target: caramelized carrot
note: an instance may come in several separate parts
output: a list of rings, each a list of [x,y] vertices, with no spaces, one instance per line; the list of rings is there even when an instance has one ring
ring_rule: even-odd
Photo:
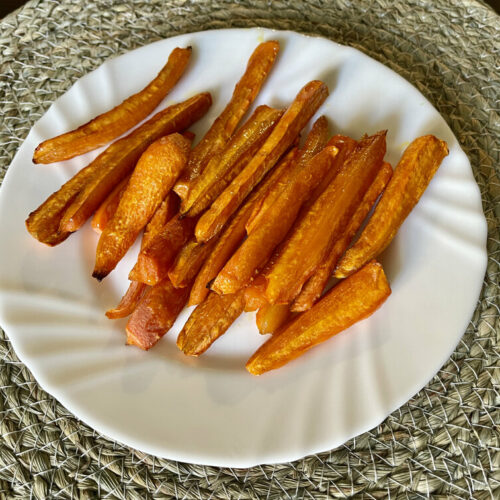
[[[276,201],[265,213],[259,226],[252,231],[220,272],[212,286],[212,290],[222,294],[234,293],[246,285],[255,273],[269,258],[274,250],[287,234],[295,220],[303,203],[334,164],[334,159],[339,150],[333,146],[329,146],[308,161],[296,174],[290,181]]]
[[[335,273],[335,277],[346,277],[361,267],[364,263],[380,254],[390,243],[401,225],[419,200],[437,170],[443,159],[448,153],[448,148],[446,143],[431,135],[427,135],[415,139],[407,148],[395,169],[394,173],[372,216],[357,242],[347,252],[340,262]]]
[[[185,71],[191,55],[191,47],[183,49],[175,48],[170,55],[167,62],[156,77],[144,89],[128,98],[112,109],[100,115],[76,129],[43,142],[36,148],[33,158],[34,163],[50,163],[65,160],[93,150],[115,139],[147,117],[160,103],[175,85]]]
[[[385,130],[361,140],[353,153],[349,156],[337,175],[304,216],[296,225],[291,234],[284,244],[282,251],[267,276],[268,280],[266,296],[270,303],[289,303],[297,296],[303,285],[326,256],[335,235],[342,234],[356,208],[371,184],[381,166],[386,149]]]
[[[92,174],[65,212],[60,225],[61,231],[75,231],[80,228],[117,184],[133,170],[139,158],[151,143],[165,135],[184,130],[204,115],[211,104],[210,94],[203,93],[179,104],[171,106],[160,112],[125,137],[113,143],[90,164],[93,170]]]
[[[91,226],[99,235],[103,231],[115,213],[121,198],[127,186],[130,176],[127,176],[115,187],[96,211],[92,217]]]
[[[126,327],[127,339],[127,344],[136,346],[144,350],[148,350],[156,344],[168,331],[172,326],[186,303],[189,293],[189,287],[183,288],[175,288],[167,278],[160,283],[153,287],[149,287],[132,314],[129,319]]]
[[[177,345],[186,355],[193,356],[198,356],[207,350],[217,338],[224,334],[231,325],[239,316],[242,313],[244,305],[244,298],[242,293],[231,295],[220,296],[212,292],[210,292],[206,299],[194,310],[179,335],[177,341]]]
[[[165,278],[179,251],[192,235],[196,219],[188,218],[181,219],[178,215],[167,223],[160,233],[150,240],[146,246],[141,249],[136,263],[129,275],[129,279],[133,281],[138,281],[150,285],[156,285]]]
[[[142,154],[132,174],[114,215],[102,233],[97,246],[96,259],[93,276],[100,280],[112,271],[134,242],[141,230],[145,227],[171,188],[186,163],[191,141],[176,133],[161,138],[150,145],[146,151]]]
[[[206,242],[220,231],[230,217],[238,208],[254,187],[275,164],[283,153],[287,150],[302,129],[324,101],[328,95],[328,90],[325,84],[319,81],[312,81],[305,85],[299,92],[266,141],[258,152],[242,171],[221,194],[201,217],[195,229],[195,234],[198,241]]]
[[[349,278],[342,281],[329,292],[313,307],[308,311],[300,315],[287,326],[271,337],[256,351],[246,364],[246,368],[252,375],[259,375],[282,366],[302,355],[306,351],[372,314],[383,304],[391,292],[390,287],[381,265],[375,261],[371,261]]]
[[[310,309],[319,298],[332,275],[339,258],[343,255],[376,201],[385,188],[391,177],[393,172],[391,165],[385,161],[382,167],[377,174],[372,184],[366,192],[361,203],[357,208],[347,227],[341,237],[334,242],[333,247],[326,258],[318,267],[306,283],[292,304],[291,310],[295,312],[300,312]]]
[[[246,227],[248,235],[258,226],[265,216],[267,210],[274,205],[276,201],[287,186],[294,182],[294,178],[298,175],[303,175],[299,174],[310,159],[325,147],[328,135],[328,123],[325,116],[321,116],[313,125],[310,132],[307,137],[303,148],[299,150],[297,157],[294,162],[293,167],[288,169],[288,175],[283,177],[271,188],[269,192],[263,200],[257,212],[253,214]]]
[[[229,221],[216,242],[212,251],[202,267],[195,280],[191,293],[189,301],[189,305],[195,305],[201,303],[208,293],[208,284],[213,280],[232,254],[240,244],[246,235],[245,226],[254,208],[268,192],[272,185],[285,174],[290,165],[289,155],[287,154],[257,187],[242,206]]]
[[[173,189],[183,200],[186,196],[192,180],[198,176],[204,169],[211,157],[221,151],[227,143],[241,120],[258,94],[273,65],[279,50],[279,43],[275,41],[269,41],[260,44],[254,51],[249,60],[244,74],[236,85],[231,99],[222,112],[199,143],[193,150],[185,171]]]
[[[193,237],[180,250],[172,267],[168,273],[169,278],[173,285],[177,288],[186,286],[193,281],[204,262],[212,250],[213,247],[216,242],[216,238],[205,244],[200,244]]]
[[[287,304],[276,304],[272,305],[266,303],[259,308],[256,315],[256,324],[260,334],[275,334],[291,317],[291,312]]]
[[[129,316],[134,310],[148,288],[148,286],[139,282],[132,281],[129,286],[129,287],[118,305],[114,308],[105,312],[106,316],[110,319],[120,319]]]
[[[264,105],[258,107],[248,121],[236,132],[227,145],[219,154],[212,156],[202,174],[192,181],[189,191],[181,205],[181,213],[191,216],[196,216],[205,210],[243,169],[260,148],[271,132],[284,112]]]

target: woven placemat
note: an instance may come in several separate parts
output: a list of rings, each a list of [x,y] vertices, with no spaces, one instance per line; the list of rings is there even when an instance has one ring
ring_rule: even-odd
[[[500,498],[499,405],[499,357],[496,347],[499,324],[500,183],[498,174],[500,129],[498,112],[500,18],[482,3],[468,0],[410,1],[371,0],[365,2],[308,0],[277,1],[99,0],[34,0],[0,22],[0,180],[34,122],[79,78],[110,57],[165,37],[206,29],[259,26],[317,34],[357,48],[385,64],[414,84],[436,106],[453,130],[470,159],[480,188],[489,228],[489,264],[480,300],[472,321],[451,358],[426,387],[379,426],[331,451],[286,464],[250,468],[245,470],[191,465],[152,457],[113,442],[83,424],[37,385],[28,369],[19,362],[6,336],[0,330],[0,495],[9,498],[244,498],[341,498],[354,495],[369,498],[393,497]]]

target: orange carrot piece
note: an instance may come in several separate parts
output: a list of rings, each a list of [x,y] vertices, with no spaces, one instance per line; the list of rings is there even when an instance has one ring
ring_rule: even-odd
[[[177,215],[179,207],[179,198],[175,193],[171,192],[166,195],[166,196],[146,226],[144,232],[141,243],[141,250],[147,246],[151,240],[153,240],[163,230],[166,225],[173,217]]]
[[[175,288],[167,278],[160,283],[153,287],[149,287],[147,291],[142,298],[129,319],[126,327],[127,339],[127,344],[136,346],[144,350],[148,350],[156,344],[170,329],[183,309],[189,294],[189,287],[183,288]]]
[[[265,296],[265,292],[267,281],[262,274],[258,274],[250,284],[243,289],[243,292],[245,300],[245,304],[244,311],[247,312],[255,311],[268,304]]]
[[[292,304],[291,311],[296,312],[306,311],[311,308],[320,297],[324,289],[332,275],[338,261],[344,253],[365,220],[376,201],[387,185],[392,176],[393,170],[389,163],[385,162],[377,174],[373,182],[366,192],[361,203],[357,208],[347,227],[341,237],[334,242],[333,247],[324,261],[318,267],[306,283]]]
[[[302,206],[298,219],[304,216],[311,207],[326,188],[333,180],[338,173],[349,156],[354,150],[357,144],[355,140],[347,136],[339,135],[335,135],[328,141],[327,146],[335,146],[339,151],[334,160],[334,164],[327,173],[308,199]]]
[[[181,213],[190,216],[196,216],[205,210],[243,169],[260,148],[272,131],[276,124],[283,114],[283,111],[263,105],[258,107],[246,123],[236,132],[227,145],[219,154],[212,156],[202,174],[192,181],[189,191],[181,205]]]
[[[282,189],[287,185],[292,175],[294,170],[292,166],[296,164],[300,156],[300,151],[298,147],[294,147],[289,150],[287,154],[283,156],[278,165],[282,164],[286,164],[286,168],[283,169],[283,174],[278,178],[275,181],[269,188],[267,194],[260,199],[259,202],[254,204],[254,207],[246,225],[246,231],[248,235],[255,226],[254,219],[269,206],[270,206],[269,199],[274,198],[277,193],[281,193]]]
[[[89,181],[93,175],[95,170],[95,165],[91,164],[80,171],[63,185],[59,190],[55,192],[35,210],[31,212],[25,222],[28,232],[37,240],[49,246],[54,246],[65,240],[72,232],[61,229],[60,224],[65,212],[82,189]]]
[[[177,255],[175,262],[168,273],[169,279],[176,288],[184,287],[193,282],[193,281],[204,262],[212,250],[213,247],[216,242],[216,238],[205,244],[200,244],[193,238],[185,244]]]
[[[196,305],[202,302],[208,293],[208,285],[217,275],[229,258],[240,244],[246,235],[245,226],[249,218],[255,207],[267,193],[273,184],[285,174],[290,165],[289,154],[287,154],[256,188],[237,212],[229,221],[216,242],[212,251],[202,267],[195,280],[191,293],[189,301],[189,305]]]
[[[60,227],[62,231],[75,231],[80,228],[98,207],[117,184],[133,170],[139,158],[151,143],[165,135],[184,130],[204,115],[211,104],[210,94],[203,93],[179,104],[171,106],[160,112],[125,137],[113,143],[91,163],[93,174],[67,209],[61,221]]]
[[[158,208],[146,227],[141,242],[141,249],[145,247],[157,234],[159,234],[168,221],[177,213],[179,205],[179,200],[176,194],[171,191],[166,197]],[[128,289],[117,307],[111,309],[106,312],[106,316],[110,319],[116,319],[128,316],[134,311],[138,303],[148,288],[148,285],[135,281],[131,281]]]
[[[281,178],[270,190],[268,194],[263,200],[257,212],[253,214],[246,227],[247,234],[250,234],[260,223],[265,216],[266,211],[274,204],[281,194],[289,184],[294,182],[294,178],[304,167],[310,159],[325,147],[328,135],[328,123],[325,116],[320,116],[313,125],[310,132],[307,137],[303,148],[299,150],[299,153],[294,162],[293,168],[287,169],[288,175]]]
[[[76,129],[43,142],[35,149],[33,159],[34,163],[50,163],[65,160],[91,151],[115,139],[147,117],[160,103],[175,85],[185,71],[191,55],[191,47],[183,49],[175,48],[170,55],[167,62],[156,77],[144,89],[128,98],[112,109],[98,116]]]
[[[98,234],[101,234],[115,213],[121,198],[127,186],[130,176],[127,176],[117,185],[115,187],[96,211],[92,217],[91,226]]]
[[[308,197],[334,164],[334,159],[338,152],[337,148],[333,146],[328,146],[312,158],[298,170],[275,202],[265,213],[259,225],[250,234],[219,273],[211,288],[220,294],[234,293],[246,285],[257,271],[269,258],[274,250],[285,237],[292,226],[299,212],[301,205]]]
[[[193,150],[183,175],[174,187],[174,191],[184,200],[190,187],[190,182],[198,176],[204,169],[211,157],[221,151],[227,143],[241,120],[258,94],[273,65],[279,50],[279,43],[275,41],[270,41],[259,44],[249,59],[245,72],[235,87],[230,101],[199,143]]]
[[[280,254],[267,276],[268,280],[266,296],[270,303],[289,303],[297,296],[305,282],[325,258],[335,235],[341,235],[381,166],[386,150],[386,131],[361,139],[354,151],[347,159],[334,179],[295,227],[286,241]]]
[[[448,153],[447,143],[431,135],[426,135],[416,139],[407,147],[395,169],[394,173],[373,214],[358,240],[340,261],[334,275],[340,278],[348,276],[367,262],[381,253],[393,239],[399,228],[421,197],[444,158]]]
[[[319,81],[312,81],[305,85],[300,91],[259,151],[243,170],[221,194],[201,217],[195,230],[196,239],[201,242],[206,242],[220,231],[230,217],[238,208],[254,187],[275,164],[292,143],[302,129],[324,101],[328,95],[328,90],[325,84]]]
[[[260,334],[274,334],[291,318],[292,314],[287,304],[276,304],[272,305],[266,303],[258,309],[256,316],[256,324]]]
[[[312,347],[326,340],[372,314],[378,309],[391,293],[390,287],[381,265],[375,261],[371,261],[349,278],[341,282],[331,290],[310,310],[300,315],[286,327],[274,335],[255,352],[246,364],[246,368],[252,375],[259,375],[282,366],[295,359]]]
[[[152,239],[149,242],[140,252],[136,263],[129,275],[129,279],[133,281],[138,281],[152,286],[157,284],[165,278],[179,251],[192,235],[196,219],[188,218],[181,219],[178,214],[167,223],[161,232]]]
[[[177,133],[163,137],[151,144],[141,156],[132,174],[114,215],[102,233],[97,246],[96,259],[93,275],[96,279],[101,280],[110,273],[132,245],[140,232],[146,225],[171,189],[175,181],[186,163],[190,147],[190,141]]]
[[[193,356],[198,356],[207,350],[217,338],[224,334],[231,325],[239,316],[243,312],[244,304],[244,298],[242,293],[238,293],[234,295],[219,296],[211,291],[206,299],[194,310],[179,335],[177,341],[177,345],[186,355]]]
[[[114,308],[105,312],[106,316],[110,319],[120,319],[129,316],[134,310],[148,288],[148,286],[142,283],[132,281],[129,286],[129,287],[118,305]]]

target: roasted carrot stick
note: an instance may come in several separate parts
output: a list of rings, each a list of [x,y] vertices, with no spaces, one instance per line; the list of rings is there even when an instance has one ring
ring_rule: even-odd
[[[310,310],[300,315],[286,327],[273,336],[256,351],[246,364],[247,370],[255,376],[280,367],[301,355],[312,347],[326,340],[357,322],[368,317],[379,308],[391,293],[390,287],[381,265],[372,260],[356,273],[346,280],[342,281],[329,292]]]
[[[25,222],[28,232],[37,240],[49,246],[54,246],[65,240],[72,232],[60,228],[61,220],[66,210],[89,180],[93,176],[95,169],[95,165],[91,164],[80,171],[63,185],[59,190],[55,192],[33,212],[31,212]]]
[[[298,219],[300,219],[311,207],[316,201],[319,196],[323,193],[326,188],[333,180],[338,173],[349,156],[355,149],[357,142],[353,139],[347,136],[339,135],[335,135],[328,141],[327,146],[335,146],[339,151],[334,160],[334,163],[322,180],[302,206]]]
[[[207,350],[217,338],[224,334],[231,325],[239,316],[242,313],[244,305],[244,298],[242,293],[231,295],[220,296],[212,292],[210,292],[206,299],[194,310],[179,335],[177,341],[177,345],[186,355],[193,356],[198,356]]]
[[[171,188],[186,163],[190,148],[190,141],[178,133],[174,133],[159,139],[150,145],[146,151],[142,154],[132,174],[114,215],[102,233],[97,246],[95,267],[92,275],[100,281],[112,271],[134,242],[140,232],[147,224]]]
[[[181,219],[178,215],[167,223],[161,232],[153,238],[149,242],[140,252],[136,263],[129,275],[129,279],[133,281],[139,281],[152,286],[157,284],[165,278],[179,251],[192,235],[196,219],[188,218]]]
[[[354,212],[381,166],[386,149],[385,130],[361,140],[354,151],[347,159],[334,179],[295,227],[286,241],[278,258],[267,275],[268,281],[266,296],[270,303],[289,303],[297,296],[303,285],[326,256],[335,235],[342,234]]]
[[[160,112],[125,137],[113,143],[90,164],[93,170],[90,178],[67,209],[61,221],[60,227],[62,231],[75,231],[81,227],[118,183],[132,171],[140,156],[152,142],[165,135],[183,130],[203,116],[211,104],[210,94],[203,93],[179,104],[174,105]]]
[[[176,288],[184,287],[193,282],[193,281],[204,262],[212,250],[216,240],[216,238],[205,244],[199,243],[193,238],[184,245],[179,252],[173,265],[168,274],[170,280]]]
[[[227,225],[223,230],[220,237],[216,242],[212,251],[202,267],[196,278],[192,288],[189,302],[189,306],[198,304],[202,302],[208,293],[207,287],[210,281],[214,279],[232,254],[240,244],[246,234],[245,227],[249,217],[255,207],[267,193],[273,184],[285,174],[290,165],[289,154],[287,154],[278,164],[265,178],[257,187],[242,206],[229,221]]]
[[[391,242],[399,228],[421,197],[444,158],[448,153],[447,143],[431,135],[426,135],[416,139],[408,146],[395,169],[394,173],[373,214],[358,240],[340,261],[334,275],[340,278],[346,277],[365,264],[364,263],[380,254]]]
[[[293,167],[288,169],[288,176],[284,176],[271,188],[269,192],[263,200],[257,212],[253,214],[246,226],[247,233],[249,234],[258,226],[265,216],[265,214],[269,207],[273,206],[278,198],[288,185],[294,183],[294,179],[304,167],[310,159],[325,147],[328,136],[328,123],[325,116],[321,116],[313,125],[310,132],[307,137],[303,148],[299,150],[297,157],[294,162]]]
[[[129,286],[129,287],[118,305],[114,308],[105,312],[106,316],[110,319],[120,319],[129,316],[134,310],[148,288],[148,286],[139,282],[132,281]]]
[[[265,213],[259,225],[250,234],[219,273],[211,288],[220,294],[234,293],[246,285],[257,271],[269,258],[274,250],[285,237],[293,224],[303,203],[334,164],[334,159],[339,150],[333,146],[329,146],[310,159],[294,176],[274,203]]]
[[[92,217],[91,226],[96,232],[100,234],[111,220],[117,209],[121,198],[127,186],[130,176],[127,176],[118,184],[115,187],[96,211]]]
[[[115,139],[147,117],[160,103],[178,81],[184,72],[191,55],[191,47],[183,49],[179,48],[174,49],[170,55],[167,62],[156,77],[144,89],[128,98],[114,108],[100,115],[76,129],[43,142],[36,148],[33,158],[34,163],[50,163],[65,160],[93,150]]]
[[[189,191],[181,205],[181,213],[191,216],[196,216],[206,209],[241,171],[260,148],[271,132],[284,112],[264,105],[258,107],[248,121],[236,132],[227,145],[219,154],[212,156],[202,174],[192,181]]]
[[[177,213],[179,205],[179,199],[175,193],[170,192],[163,201],[147,225],[144,232],[141,243],[141,248],[143,248],[158,234],[159,234],[168,221]],[[131,281],[129,287],[118,305],[114,308],[107,311],[106,316],[110,319],[114,319],[123,318],[130,315],[135,309],[138,303],[148,288],[146,284],[134,281]]]
[[[137,306],[129,319],[126,327],[127,339],[127,344],[136,346],[144,350],[148,350],[156,344],[168,331],[172,326],[186,303],[189,293],[189,287],[181,288],[175,288],[167,278],[160,283],[153,287],[149,287]]]
[[[267,284],[267,280],[262,274],[258,274],[249,285],[246,286],[243,290],[245,300],[245,304],[244,311],[247,312],[255,311],[269,303],[265,297],[265,291]]]
[[[258,309],[256,316],[256,324],[260,334],[274,334],[291,318],[292,314],[287,304],[264,304]]]
[[[191,181],[199,175],[204,169],[211,157],[221,151],[229,140],[241,120],[258,94],[273,65],[279,50],[279,43],[275,41],[270,41],[259,44],[250,57],[244,74],[235,87],[230,101],[199,143],[193,150],[185,171],[173,190],[183,199],[187,196]]]
[[[171,192],[166,195],[166,196],[146,226],[144,232],[141,243],[141,249],[144,249],[149,243],[152,240],[163,230],[166,225],[178,212],[180,201],[178,197],[175,193]]]
[[[308,280],[292,304],[291,311],[298,312],[305,311],[311,308],[320,297],[329,280],[332,276],[336,265],[341,256],[343,255],[376,201],[385,188],[391,177],[393,172],[391,165],[385,161],[382,167],[377,174],[373,182],[366,192],[361,203],[357,208],[347,227],[341,237],[334,242],[333,247],[326,258],[318,267],[313,274]]]
[[[221,194],[201,217],[196,227],[195,234],[198,241],[205,242],[214,236],[219,232],[230,217],[237,209],[255,186],[274,165],[280,157],[292,143],[301,130],[328,96],[328,90],[325,84],[319,81],[312,81],[305,85],[300,91],[259,151],[243,170]]]

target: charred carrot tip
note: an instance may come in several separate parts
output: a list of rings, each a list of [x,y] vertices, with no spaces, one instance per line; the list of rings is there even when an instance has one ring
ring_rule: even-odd
[[[108,275],[108,273],[104,271],[95,271],[92,273],[92,277],[96,279],[100,282]]]

